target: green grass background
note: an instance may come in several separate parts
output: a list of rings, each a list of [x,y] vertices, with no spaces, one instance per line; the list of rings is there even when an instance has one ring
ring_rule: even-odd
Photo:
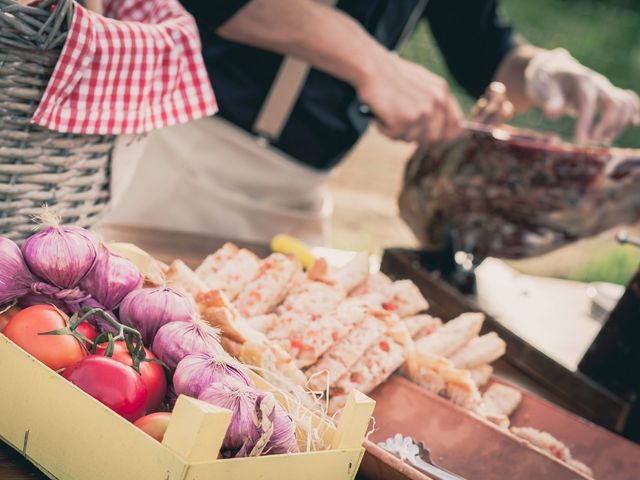
[[[640,1],[634,0],[500,0],[502,13],[530,43],[546,48],[565,47],[582,63],[606,75],[614,84],[640,92]],[[640,264],[640,249],[630,246],[618,246],[612,238],[612,233],[554,252],[540,258],[513,263],[518,268],[529,273],[553,276],[585,281],[605,280],[625,284]],[[430,35],[428,26],[423,22],[402,51],[402,55],[419,63],[448,79],[454,93],[465,110],[469,110],[474,102],[455,83],[448,73],[440,54]],[[518,116],[511,124],[560,133],[566,138],[571,138],[573,131],[573,120],[568,118],[551,121],[543,117],[538,110]],[[626,131],[615,143],[620,146],[640,148],[640,127]],[[636,228],[633,233],[640,234],[640,228]]]

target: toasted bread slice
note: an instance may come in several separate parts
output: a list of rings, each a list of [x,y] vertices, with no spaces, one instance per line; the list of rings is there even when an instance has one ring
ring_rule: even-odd
[[[589,477],[594,478],[594,472],[587,465],[580,461],[573,458],[570,459],[565,462],[579,472]]]
[[[433,317],[427,314],[420,314],[422,315],[417,315],[406,317],[402,319],[414,340],[421,338],[434,332],[438,328],[442,326],[442,322],[439,318]]]
[[[219,264],[219,258],[207,257],[209,261],[206,269],[201,267],[206,264],[204,262],[199,268],[200,272],[198,275],[208,287],[210,289],[222,290],[232,302],[236,298],[247,284],[256,278],[260,270],[260,259],[253,253],[245,249],[240,249],[216,270],[214,270]]]
[[[256,366],[271,372],[279,373],[297,385],[302,386],[306,385],[307,380],[303,372],[297,368],[292,357],[278,345],[272,342],[247,342],[243,344],[239,358],[244,363]]]
[[[273,312],[284,299],[303,270],[298,260],[275,252],[261,262],[259,275],[245,287],[234,302],[235,306],[243,317],[248,318]]]
[[[511,427],[510,430],[513,434],[540,449],[565,462],[571,459],[571,454],[569,448],[562,442],[549,433],[530,427]]]
[[[369,256],[368,252],[359,252],[351,261],[341,268],[333,268],[329,266],[325,259],[320,259],[316,260],[307,273],[309,279],[322,282],[340,287],[347,292],[351,292],[366,281],[369,276],[370,269]]]
[[[203,280],[209,276],[216,273],[227,263],[235,257],[240,250],[239,247],[232,243],[225,243],[222,247],[212,254],[208,255],[202,263],[196,268],[195,273]]]
[[[358,296],[373,293],[381,294],[387,296],[390,288],[393,282],[388,276],[381,272],[377,272],[368,276],[367,280],[356,288],[351,293],[352,296]]]
[[[207,292],[197,295],[196,300],[202,319],[211,325],[221,330],[223,336],[241,344],[249,341],[256,342],[266,342],[267,338],[264,334],[254,329],[245,319],[241,317],[222,292],[217,290]]]
[[[509,416],[515,411],[522,401],[522,395],[521,391],[509,386],[497,383],[493,383],[483,395],[483,401],[485,405],[485,410],[487,413],[498,414]]]
[[[385,309],[392,311],[402,318],[414,315],[426,311],[429,307],[428,303],[416,285],[410,280],[401,280],[392,283],[388,290],[384,305]]]
[[[413,382],[424,388],[428,391],[435,394],[443,394],[447,386],[445,380],[441,374],[441,371],[446,368],[453,368],[451,362],[444,357],[419,350],[415,348],[409,354],[406,364],[406,373]]]
[[[382,338],[389,326],[384,319],[367,312],[363,320],[355,326],[348,336],[328,349],[318,362],[305,372],[310,379],[310,387],[320,390],[326,382],[328,376],[330,385],[334,385],[342,376],[346,374],[365,352],[378,341]],[[320,373],[326,371],[326,376]]]
[[[445,396],[454,403],[468,410],[476,411],[482,403],[482,398],[477,386],[473,380],[469,371],[453,368],[443,368],[440,372],[446,383]]]
[[[194,297],[201,292],[206,292],[208,289],[202,280],[182,261],[178,259],[173,261],[169,269],[166,273],[167,284],[172,287]]]
[[[315,321],[334,311],[347,295],[342,288],[315,281],[304,281],[293,288],[291,292],[284,301],[276,310],[280,320],[276,330],[269,333],[270,338],[279,339],[288,339],[302,336],[304,331]]]
[[[506,351],[506,344],[494,331],[487,334],[471,339],[468,343],[448,357],[457,368],[471,369],[478,366],[491,363],[501,357]]]
[[[330,398],[330,414],[340,408],[340,399],[344,394],[348,394],[352,389],[356,389],[364,393],[368,393],[385,381],[406,361],[407,353],[413,346],[413,342],[406,326],[399,321],[387,331],[385,336],[373,345],[356,363],[351,370],[338,380],[333,391],[334,396]]]
[[[465,313],[446,323],[431,334],[416,341],[416,349],[426,352],[443,356],[449,356],[479,334],[481,328],[484,321],[484,315],[480,313]]]
[[[493,374],[494,368],[490,365],[481,365],[470,369],[470,371],[472,378],[478,387],[481,388],[488,382]]]
[[[309,322],[305,329],[295,331],[289,336],[290,347],[299,367],[303,368],[314,364],[328,350],[349,335],[355,326],[364,321],[370,310],[366,305],[356,298],[347,298],[332,311],[324,314],[314,321]],[[386,313],[380,310],[381,314],[386,316]]]

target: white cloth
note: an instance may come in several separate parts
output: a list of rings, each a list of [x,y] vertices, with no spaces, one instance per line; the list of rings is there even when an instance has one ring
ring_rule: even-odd
[[[314,244],[324,244],[332,209],[326,186],[329,174],[303,165],[220,118],[207,118],[153,132],[149,136],[145,151],[127,192],[109,215],[107,221],[212,235],[223,238],[262,242],[267,242],[277,233],[290,234]]]

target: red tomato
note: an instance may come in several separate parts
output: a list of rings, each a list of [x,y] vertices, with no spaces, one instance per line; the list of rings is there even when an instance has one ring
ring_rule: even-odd
[[[5,312],[1,314],[0,315],[0,333],[2,333],[5,329],[8,323],[11,319],[16,314],[21,310],[19,307],[14,306],[9,309]]]
[[[165,412],[160,412],[147,415],[134,422],[134,425],[138,427],[146,433],[160,442],[162,442],[171,417],[171,413]]]
[[[141,376],[148,393],[147,412],[153,412],[158,410],[167,392],[167,381],[164,369],[160,363],[143,361],[139,366]],[[117,341],[114,345],[114,350],[112,358],[126,365],[131,366],[134,364],[124,341]],[[97,349],[97,355],[104,355],[107,344],[103,343]],[[154,354],[147,349],[145,349],[146,358],[154,359],[158,358]]]
[[[76,331],[84,336],[93,342],[94,342],[97,337],[98,333],[95,327],[86,321],[83,321],[76,329]],[[85,343],[86,347],[90,349],[92,345],[86,342]]]
[[[129,421],[134,421],[145,414],[148,394],[141,377],[131,368],[113,359],[91,354],[63,372],[63,376],[72,383]]]
[[[68,316],[51,305],[37,305],[26,308],[18,313],[10,320],[5,329],[4,335],[33,356],[55,371],[67,368],[81,360],[86,354],[77,340],[72,335],[40,335],[38,334],[64,328],[67,324]]]

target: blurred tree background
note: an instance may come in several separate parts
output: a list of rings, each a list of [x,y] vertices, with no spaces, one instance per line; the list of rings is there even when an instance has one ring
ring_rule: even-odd
[[[515,27],[516,31],[531,43],[544,48],[564,47],[582,63],[602,73],[618,86],[633,89],[640,94],[640,0],[499,0],[502,15]],[[624,285],[640,264],[640,250],[633,246],[617,246],[610,233],[538,258],[514,263],[515,267],[529,273],[561,277],[584,281],[607,280]],[[402,55],[425,66],[448,79],[452,89],[465,110],[469,111],[475,100],[469,97],[452,79],[430,34],[428,24],[423,23],[405,46]],[[512,124],[544,131],[556,131],[571,140],[573,132],[574,119],[566,118],[554,120],[545,119],[539,111],[533,111],[513,119]],[[615,143],[620,146],[640,148],[640,127],[626,131]],[[636,226],[635,233],[640,236],[640,226]]]
[[[564,47],[581,62],[607,76],[614,84],[640,92],[640,0],[498,0],[503,16],[512,24],[518,32],[531,43],[544,48]],[[402,54],[450,80],[454,92],[467,111],[475,103],[450,77],[441,56],[430,35],[428,25],[423,23],[404,47]],[[557,131],[570,139],[573,131],[573,119],[565,118],[552,121],[543,117],[539,111],[533,111],[515,118],[511,123],[540,130]],[[640,127],[627,131],[616,143],[621,146],[640,148]]]

